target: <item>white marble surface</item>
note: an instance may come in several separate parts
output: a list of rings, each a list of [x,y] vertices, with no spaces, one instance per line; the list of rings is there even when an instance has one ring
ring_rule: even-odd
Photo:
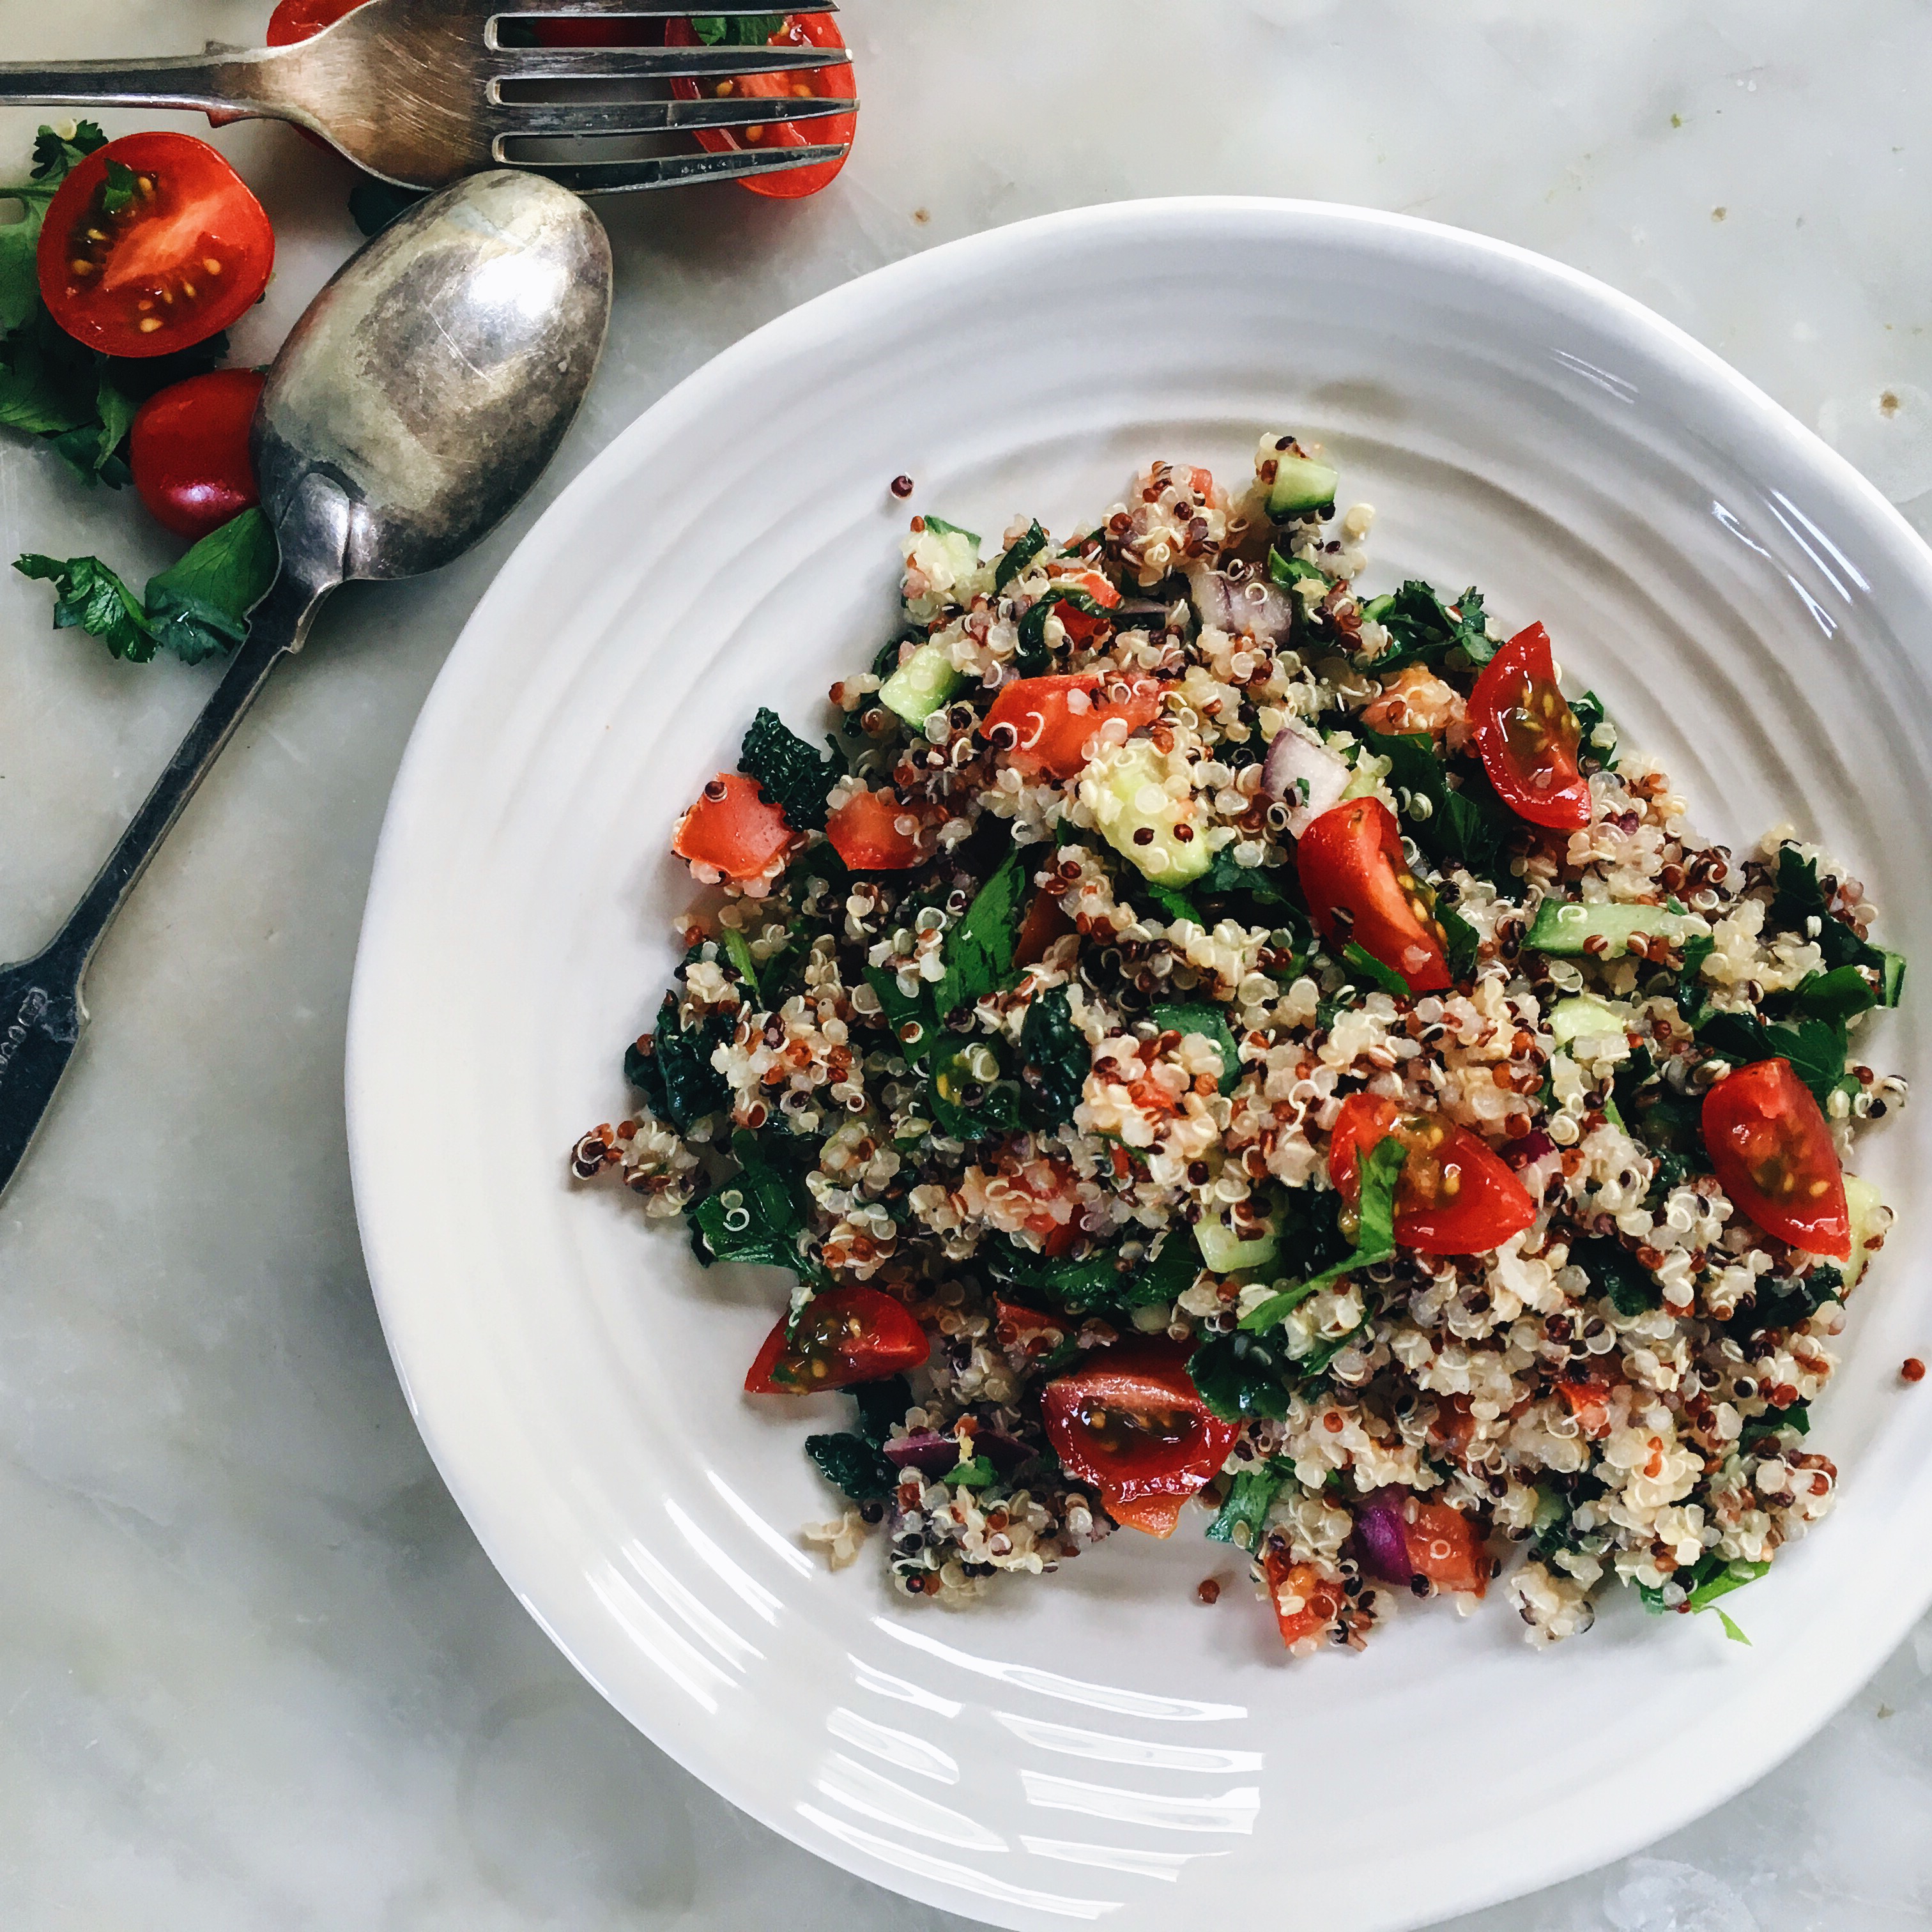
[[[362,898],[386,790],[416,710],[470,607],[542,502],[638,411],[719,346],[805,296],[911,250],[1039,211],[1132,195],[1213,190],[1303,194],[1406,210],[1523,242],[1606,278],[1691,329],[1825,434],[1932,530],[1932,207],[1923,104],[1932,76],[1932,14],[1906,0],[1624,0],[1612,8],[1540,0],[845,0],[866,105],[858,152],[833,192],[791,208],[721,188],[607,206],[620,277],[610,351],[585,416],[534,502],[479,554],[436,580],[340,596],[303,660],[266,696],[108,941],[89,987],[95,1024],[46,1136],[0,1209],[0,1912],[7,1924],[230,1932],[792,1927],[926,1932],[961,1924],[844,1878],[734,1814],[626,1728],[576,1677],[499,1582],[428,1465],[393,1382],[362,1270],[349,1196],[339,1090],[344,1008]],[[1932,1622],[1810,1746],[1749,1793],[1637,1859],[1456,1924],[1468,1932],[1903,1932],[1932,1919]],[[48,620],[44,589],[0,580],[0,958],[32,950],[74,896],[206,691],[212,671],[122,667]],[[355,238],[342,209],[345,173],[278,128],[224,135],[283,236],[279,275],[238,347],[262,358]],[[260,35],[264,0],[0,0],[0,48],[9,58],[176,50]],[[170,552],[131,500],[84,494],[42,452],[0,446],[0,550],[99,550],[140,578]],[[1562,1739],[1556,1705],[1524,1714],[1526,1744]],[[0,154],[23,152],[35,115],[0,115]],[[462,1137],[424,1096],[423,1131]]]

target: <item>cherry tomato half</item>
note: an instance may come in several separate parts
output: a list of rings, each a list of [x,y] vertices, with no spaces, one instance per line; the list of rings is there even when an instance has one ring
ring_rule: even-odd
[[[1401,976],[1415,994],[1448,987],[1453,983],[1446,961],[1444,929],[1435,919],[1432,896],[1409,871],[1394,817],[1378,798],[1367,797],[1345,801],[1316,818],[1298,841],[1296,863],[1304,893],[1318,931],[1331,942],[1352,939]]]
[[[1002,688],[980,728],[1010,762],[1024,771],[1060,779],[1076,776],[1088,762],[1086,747],[1102,725],[1112,720],[1124,721],[1123,737],[1154,722],[1160,712],[1161,688],[1154,679],[1088,671],[1024,679]],[[1081,614],[1064,602],[1058,608],[1069,618]]]
[[[908,816],[904,807],[889,793],[859,792],[830,815],[826,828],[829,840],[847,867],[856,871],[904,869],[917,863],[920,854],[915,838],[900,829],[898,820]]]
[[[148,132],[118,139],[88,156],[70,172],[49,206],[37,247],[41,294],[58,325],[88,346],[120,357],[154,357],[188,347],[230,326],[260,296],[274,263],[274,235],[259,201],[221,155],[204,142],[180,134]],[[110,180],[110,164],[129,171],[118,188]]]
[[[788,1318],[779,1319],[758,1352],[743,1384],[747,1393],[800,1394],[831,1390],[881,1378],[921,1366],[927,1360],[930,1345],[926,1333],[904,1306],[884,1292],[862,1286],[836,1286],[814,1297],[805,1310],[795,1336],[787,1338]]]
[[[266,44],[272,47],[295,44],[312,37],[332,26],[362,4],[363,0],[279,0],[271,16],[265,37]]]
[[[1489,1580],[1490,1566],[1471,1519],[1446,1503],[1418,1502],[1414,1519],[1406,1526],[1406,1546],[1411,1568],[1444,1589],[1483,1597]]]
[[[1481,670],[1468,707],[1475,742],[1486,774],[1500,799],[1518,815],[1538,826],[1562,830],[1582,829],[1591,823],[1592,803],[1588,787],[1577,762],[1581,728],[1557,685],[1549,639],[1540,622],[1532,625],[1508,640]]]
[[[740,76],[730,81],[675,80],[672,92],[680,98],[693,100],[724,94],[774,99],[855,98],[855,79],[849,64],[807,70]],[[794,124],[780,118],[746,128],[693,130],[700,146],[709,152],[756,152],[852,142],[856,115],[848,112]],[[846,158],[842,154],[830,161],[746,178],[740,184],[760,196],[782,199],[800,198],[822,189],[840,171]],[[809,14],[788,14],[767,45],[842,48],[845,44],[831,16]],[[665,22],[665,44],[688,46],[700,44],[690,20],[675,16]]]
[[[1700,1117],[1703,1137],[1718,1178],[1734,1204],[1768,1232],[1805,1252],[1845,1260],[1850,1254],[1850,1222],[1842,1172],[1826,1123],[1816,1100],[1786,1060],[1774,1058],[1740,1067],[1714,1084],[1706,1095]]]
[[[1220,1471],[1238,1432],[1237,1426],[1210,1414],[1186,1372],[1187,1350],[1166,1337],[1136,1337],[1094,1354],[1078,1370],[1049,1382],[1042,1396],[1042,1414],[1049,1440],[1069,1474],[1100,1489],[1108,1512],[1119,1522],[1162,1538],[1173,1533],[1182,1505]]]
[[[1263,1570],[1284,1644],[1292,1649],[1306,1638],[1318,1637],[1335,1624],[1342,1610],[1346,1595],[1340,1576],[1324,1572],[1312,1564],[1293,1562],[1285,1553],[1270,1546],[1263,1558]]]
[[[197,540],[260,501],[250,454],[249,433],[265,378],[257,370],[234,369],[212,371],[160,390],[141,406],[130,428],[130,461],[135,487],[146,507],[165,527],[182,536]]]
[[[681,819],[672,838],[672,850],[680,857],[712,867],[729,880],[741,880],[758,878],[793,844],[796,836],[778,807],[764,800],[756,781],[742,772],[728,772],[712,779]]]
[[[1530,1226],[1536,1218],[1536,1204],[1499,1156],[1474,1132],[1434,1113],[1405,1117],[1391,1100],[1380,1096],[1356,1093],[1344,1100],[1336,1120],[1329,1151],[1330,1174],[1336,1189],[1352,1206],[1360,1199],[1359,1162],[1391,1134],[1408,1150],[1396,1189],[1394,1232],[1398,1244],[1437,1256],[1486,1253]]]

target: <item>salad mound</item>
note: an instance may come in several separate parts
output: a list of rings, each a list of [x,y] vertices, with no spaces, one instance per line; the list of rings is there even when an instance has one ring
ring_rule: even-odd
[[[803,1443],[845,1507],[813,1535],[841,1564],[879,1527],[899,1591],[957,1604],[1004,1574],[1050,1572],[1118,1528],[1165,1538],[1189,1515],[1246,1560],[1292,1653],[1360,1643],[1404,1600],[1502,1592],[1540,1643],[1582,1630],[1613,1580],[1660,1612],[1713,1607],[1831,1508],[1836,1472],[1808,1435],[1850,1295],[1892,1220],[1874,1187],[1846,1169],[1856,1130],[1901,1102],[1903,1084],[1857,1061],[1851,1042],[1871,1010],[1897,1002],[1904,963],[1874,943],[1862,887],[1786,830],[1744,860],[1696,837],[1665,773],[1626,750],[1594,696],[1565,697],[1543,626],[1498,626],[1473,588],[1448,598],[1418,580],[1363,595],[1370,508],[1336,508],[1339,476],[1317,446],[1270,434],[1238,491],[1197,467],[1155,463],[1094,526],[1062,540],[1021,519],[998,544],[928,514],[904,542],[903,632],[830,692],[839,725],[824,752],[763,710],[671,839],[706,895],[653,1025],[624,1056],[638,1104],[573,1150],[574,1173],[621,1179],[653,1218],[683,1215],[699,1259],[767,1266],[790,1292],[744,1386],[758,1400],[845,1390],[850,1424]]]

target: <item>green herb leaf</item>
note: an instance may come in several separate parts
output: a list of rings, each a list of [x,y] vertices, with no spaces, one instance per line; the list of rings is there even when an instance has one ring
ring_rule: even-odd
[[[105,215],[113,216],[124,211],[135,196],[136,178],[134,169],[111,156],[106,161],[106,174],[99,194],[101,208]]]
[[[1446,966],[1454,978],[1460,982],[1473,977],[1480,956],[1480,940],[1476,929],[1452,906],[1439,896],[1435,907],[1436,916],[1444,933]]]
[[[928,514],[922,515],[921,520],[926,530],[941,536],[957,535],[967,538],[976,547],[982,541],[980,535]]]
[[[935,1024],[923,991],[910,997],[901,992],[896,973],[868,965],[865,969],[866,978],[880,1002],[882,1013],[893,1034],[895,1048],[910,1065],[917,1065],[928,1057],[934,1046]],[[904,1037],[907,1030],[916,1027],[919,1031],[912,1040]]]
[[[1750,1646],[1751,1640],[1727,1612],[1720,1610],[1716,1612],[1726,1636],[1731,1640]]]
[[[1598,1289],[1609,1298],[1618,1312],[1629,1318],[1662,1305],[1661,1286],[1619,1240],[1607,1236],[1582,1236],[1571,1240],[1569,1250],[1570,1262],[1583,1268]]]
[[[682,1134],[688,1132],[698,1120],[730,1105],[730,1088],[711,1064],[713,1052],[731,1038],[733,1027],[727,1015],[712,1013],[697,1028],[682,1029],[675,994],[666,994],[648,1049],[634,1046],[626,1054],[626,1076],[644,1094],[654,1114]]]
[[[784,1267],[809,1282],[823,1282],[824,1271],[804,1258],[797,1244],[806,1225],[800,1202],[802,1187],[760,1155],[752,1136],[742,1132],[734,1136],[733,1152],[740,1162],[739,1172],[688,1210],[688,1217],[700,1242],[700,1258]]]
[[[107,138],[100,125],[90,119],[78,122],[72,138],[64,137],[45,123],[39,127],[33,146],[32,178],[52,194],[75,165],[107,142]]]
[[[1696,1028],[1699,1042],[1737,1066],[1773,1058],[1784,1058],[1816,1097],[1821,1108],[1828,1105],[1831,1094],[1850,1080],[1846,1070],[1847,1046],[1842,1025],[1807,1018],[1792,1024],[1767,1024],[1752,1015],[1720,1012],[1708,1014]]]
[[[883,1445],[893,1427],[903,1423],[911,1402],[910,1388],[904,1376],[894,1376],[879,1381],[854,1385],[847,1390],[857,1410],[856,1432],[874,1448]]]
[[[1358,942],[1351,938],[1343,946],[1343,962],[1349,968],[1371,986],[1402,1000],[1412,998],[1412,990],[1404,977],[1371,954]]]
[[[1849,922],[1832,914],[1817,875],[1816,861],[1803,857],[1795,844],[1787,842],[1780,849],[1775,891],[1769,911],[1770,922],[1782,929],[1815,938],[1828,970],[1848,965],[1868,968],[1880,977],[1880,1003],[1888,1006],[1897,1005],[1906,971],[1904,956],[1871,945]],[[1815,918],[1819,924],[1817,934],[1808,935],[1808,922]]]
[[[1405,818],[1404,829],[1424,851],[1444,869],[1460,866],[1512,899],[1521,899],[1524,884],[1508,869],[1508,849],[1518,830],[1518,823],[1501,803],[1479,766],[1466,760],[1456,766],[1460,785],[1450,784],[1450,767],[1436,752],[1432,740],[1426,734],[1384,734],[1358,726],[1355,734],[1372,753],[1390,760],[1389,786],[1428,800],[1431,808],[1426,818]]]
[[[1241,1065],[1238,1044],[1227,1022],[1224,1010],[1219,1006],[1203,1003],[1156,1005],[1150,1010],[1150,1017],[1159,1029],[1203,1036],[1211,1041],[1220,1052],[1222,1065],[1219,1087],[1222,1094],[1231,1092],[1241,1076]]]
[[[248,635],[248,614],[271,588],[279,567],[278,548],[272,526],[262,509],[250,507],[199,541],[170,568],[149,580],[146,590],[147,614],[160,645],[190,664],[239,644]]]
[[[1207,1537],[1249,1551],[1258,1548],[1270,1508],[1279,1492],[1292,1473],[1292,1465],[1280,1459],[1271,1459],[1259,1465],[1240,1470],[1232,1480],[1227,1497],[1215,1520],[1205,1532]]]
[[[1223,1420],[1240,1421],[1259,1418],[1280,1419],[1287,1415],[1295,1372],[1276,1341],[1239,1330],[1232,1334],[1214,1335],[1198,1346],[1188,1363],[1189,1374],[1208,1408]]]
[[[1617,734],[1615,726],[1608,722],[1602,701],[1593,691],[1587,691],[1571,704],[1571,710],[1577,722],[1580,735],[1580,753],[1606,768],[1614,765],[1617,754]]]
[[[976,1457],[961,1461],[941,1479],[947,1486],[981,1488],[992,1485],[997,1480],[997,1472],[989,1459]]]
[[[1047,548],[1049,540],[1047,532],[1036,520],[1030,523],[1028,529],[1003,554],[995,568],[994,583],[996,591],[1003,591]]]
[[[1811,972],[1788,997],[1788,1012],[1804,1017],[1814,1018],[1840,1028],[1880,1004],[1880,994],[1857,966],[1848,964],[1823,973]]]
[[[1462,650],[1472,665],[1486,664],[1497,648],[1487,638],[1482,596],[1472,587],[1464,592],[1453,614],[1427,584],[1410,579],[1386,600],[1377,599],[1376,616],[1390,634],[1394,648],[1372,661],[1372,668],[1378,674],[1418,663],[1438,667],[1451,651]]]
[[[982,1080],[966,1062],[969,1052],[984,1051],[999,1057],[999,1048],[993,1040],[982,1040],[952,1044],[942,1041],[935,1046],[928,1060],[930,1081],[926,1097],[940,1130],[951,1138],[970,1142],[1016,1130],[1021,1124],[1021,1090],[1004,1076],[1004,1066],[992,1080]]]
[[[1022,896],[1028,886],[1028,867],[1019,849],[1012,850],[975,897],[964,915],[946,936],[944,974],[934,993],[934,1011],[941,1019],[997,988],[1012,970]]]
[[[1054,988],[1034,998],[1022,1021],[1019,1044],[1024,1064],[1022,1076],[1033,1125],[1044,1130],[1069,1122],[1082,1096],[1085,1081],[1091,1066],[1091,1050],[1085,1036],[1073,1022],[1068,994],[1064,988]]]
[[[56,628],[80,627],[104,641],[116,658],[145,663],[154,656],[158,644],[145,610],[123,581],[96,557],[82,556],[61,560],[30,553],[17,558],[14,568],[28,578],[52,581],[57,592],[53,622]]]
[[[826,821],[826,798],[840,771],[837,764],[823,758],[810,744],[789,729],[773,711],[760,706],[741,743],[739,770],[756,779],[767,800],[779,807],[789,824],[799,830],[823,829]]]
[[[869,1441],[856,1434],[836,1433],[809,1436],[805,1441],[806,1451],[826,1480],[855,1503],[881,1501],[892,1495],[896,1486],[897,1470]]]
[[[725,951],[749,990],[754,1004],[761,1010],[764,1004],[756,965],[748,940],[736,927],[724,928]]]
[[[1019,622],[1013,663],[1023,678],[1042,675],[1049,670],[1052,658],[1046,639],[1046,622],[1057,606],[1064,604],[1089,616],[1105,616],[1105,609],[1090,593],[1076,586],[1058,585],[1049,587],[1028,610]]]
[[[1407,1150],[1391,1135],[1383,1138],[1358,1164],[1360,1192],[1354,1250],[1345,1257],[1295,1286],[1274,1295],[1241,1318],[1240,1330],[1258,1334],[1276,1327],[1307,1297],[1342,1276],[1388,1260],[1394,1255],[1394,1200]]]

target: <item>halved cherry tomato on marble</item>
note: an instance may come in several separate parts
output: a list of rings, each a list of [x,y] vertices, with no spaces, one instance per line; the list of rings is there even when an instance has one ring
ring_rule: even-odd
[[[1588,786],[1577,764],[1581,727],[1557,685],[1549,639],[1540,622],[1532,625],[1508,640],[1481,670],[1468,706],[1475,742],[1486,775],[1500,799],[1517,815],[1538,826],[1560,830],[1582,829],[1591,823],[1592,803]]]
[[[1210,1413],[1186,1371],[1187,1350],[1168,1338],[1135,1337],[1093,1354],[1079,1370],[1048,1382],[1041,1401],[1048,1439],[1069,1474],[1100,1489],[1108,1513],[1123,1524],[1162,1538],[1173,1533],[1183,1504],[1220,1470],[1239,1430]]]
[[[1415,1504],[1414,1520],[1406,1525],[1406,1543],[1409,1563],[1414,1571],[1428,1577],[1440,1588],[1483,1597],[1490,1579],[1490,1566],[1471,1519],[1446,1503],[1419,1502]]]
[[[1410,872],[1394,818],[1379,800],[1371,796],[1345,801],[1315,818],[1297,844],[1298,877],[1312,917],[1324,938],[1339,944],[1351,938],[1394,970],[1418,994],[1451,986],[1442,927],[1435,919],[1432,895]]]
[[[1023,968],[1040,962],[1057,940],[1077,930],[1058,898],[1043,890],[1036,892],[1021,924],[1015,943],[1014,962],[1015,968]]]
[[[881,1378],[922,1366],[930,1352],[929,1339],[916,1318],[899,1302],[885,1293],[862,1285],[831,1288],[814,1297],[803,1312],[795,1336],[787,1337],[788,1318],[781,1318],[762,1346],[743,1384],[747,1393],[800,1394],[835,1390]]]
[[[1270,1546],[1263,1558],[1263,1570],[1283,1641],[1290,1649],[1307,1638],[1319,1637],[1336,1622],[1346,1600],[1340,1576],[1327,1574],[1310,1564],[1294,1562],[1284,1552]]]
[[[126,136],[94,152],[69,172],[48,207],[38,241],[37,260],[40,290],[56,322],[89,347],[120,357],[147,358],[190,347],[228,327],[258,299],[274,266],[274,235],[259,201],[224,158],[208,144],[186,135],[156,132]]]
[[[776,105],[790,98],[856,98],[854,72],[848,63],[812,69],[739,76],[723,81],[674,80],[672,92],[681,100],[721,96],[771,98]],[[780,118],[742,128],[694,130],[700,146],[709,152],[759,152],[852,142],[856,114],[846,112],[794,123]],[[844,166],[844,154],[829,161],[744,178],[740,184],[760,196],[789,200],[812,194],[827,184]],[[796,13],[787,15],[766,45],[844,48],[843,38],[830,16]],[[675,16],[665,22],[665,44],[687,46],[700,44],[700,37],[688,19]]]
[[[766,801],[756,781],[742,772],[728,772],[713,778],[680,820],[672,838],[672,850],[679,857],[712,868],[726,878],[740,881],[760,877],[794,843],[796,836],[778,807]]]
[[[134,417],[130,434],[130,463],[135,487],[146,507],[166,529],[190,539],[199,539],[260,500],[250,453],[250,430],[265,379],[260,370],[224,368],[163,388],[143,404]]]
[[[1087,763],[1086,746],[1109,721],[1120,721],[1120,740],[1153,722],[1160,711],[1161,687],[1154,679],[1089,670],[1022,680],[1001,688],[979,730],[1009,761],[1023,770],[1060,779],[1076,776]],[[1058,607],[1067,616],[1078,615],[1068,604]]]
[[[1805,1252],[1843,1260],[1850,1255],[1850,1220],[1842,1171],[1826,1120],[1814,1096],[1784,1059],[1772,1059],[1740,1067],[1714,1084],[1705,1095],[1701,1115],[1702,1133],[1717,1177],[1732,1203],[1766,1232]]]
[[[1408,1150],[1396,1188],[1394,1232],[1397,1244],[1433,1255],[1470,1255],[1489,1252],[1533,1225],[1537,1205],[1499,1156],[1474,1132],[1435,1113],[1404,1116],[1393,1101],[1381,1096],[1358,1093],[1345,1099],[1336,1121],[1329,1154],[1331,1179],[1351,1206],[1360,1200],[1359,1161],[1391,1135]]]
[[[826,828],[829,840],[847,867],[856,871],[898,870],[916,864],[920,854],[914,837],[901,828],[900,820],[910,819],[903,806],[888,793],[859,792],[829,815]]]

